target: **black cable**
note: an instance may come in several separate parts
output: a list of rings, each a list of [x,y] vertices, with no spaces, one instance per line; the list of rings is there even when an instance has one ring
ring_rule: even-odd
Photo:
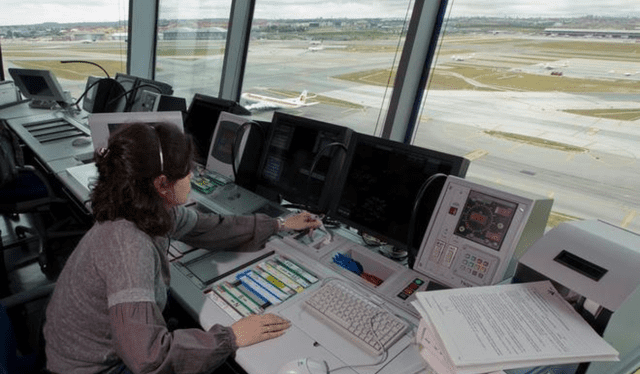
[[[308,173],[307,178],[305,185],[305,194],[308,198],[306,206],[312,205],[309,203],[311,197],[310,196],[310,182],[312,174],[322,154],[329,148],[335,146],[340,146],[346,153],[348,150],[345,144],[338,142],[333,142],[335,143],[330,143],[324,146],[315,156],[311,166]]]
[[[415,230],[415,223],[419,205],[421,201],[423,196],[427,189],[435,179],[442,177],[447,177],[447,175],[443,173],[437,173],[432,175],[423,183],[418,192],[414,201],[414,205],[412,211],[409,223],[408,235],[407,240],[407,252],[411,253],[411,248],[413,244],[413,238]]]
[[[105,79],[99,79],[88,86],[76,101],[73,105],[74,105],[77,107],[79,103],[82,99],[89,91],[92,88],[96,85],[98,84]],[[109,79],[111,78],[106,78]]]
[[[266,134],[264,128],[258,123],[254,121],[247,121],[239,127],[235,133],[233,143],[231,149],[231,162],[234,181],[236,181],[237,177],[237,172],[235,163],[236,151],[238,139],[242,139],[242,137],[246,128],[252,126],[256,126],[261,134],[263,142],[264,143],[266,139]]]
[[[131,97],[135,97],[135,95],[129,95],[129,94],[133,92],[136,92],[139,88],[146,87],[151,87],[157,90],[158,90],[158,92],[162,93],[161,89],[153,85],[148,84],[144,84],[133,88],[128,91],[126,91],[111,100],[106,105],[110,105],[114,102],[120,99],[124,96],[128,95],[127,101],[129,101]]]
[[[62,63],[85,63],[90,64],[96,66],[102,70],[109,79],[110,77],[110,76],[106,70],[103,67],[96,63],[90,61],[80,60],[65,60],[63,61],[59,61]]]
[[[125,112],[131,110],[137,96],[139,88],[140,89],[146,87],[152,88],[158,91],[158,93],[163,94],[163,93],[162,89],[154,85],[150,84],[139,84],[141,85],[136,84],[140,81],[137,81],[135,86],[129,91],[135,93],[131,95],[127,98],[127,102],[124,110]]]

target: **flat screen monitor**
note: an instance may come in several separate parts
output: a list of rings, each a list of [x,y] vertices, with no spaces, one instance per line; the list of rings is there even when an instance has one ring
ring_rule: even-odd
[[[118,73],[115,78],[124,88],[126,93],[125,97],[126,103],[123,111],[128,112],[137,112],[144,111],[145,107],[145,92],[153,92],[162,95],[173,95],[173,90],[172,86],[166,83],[130,75]]]
[[[280,202],[285,201],[292,204],[301,205],[306,209],[318,212],[327,212],[331,198],[331,193],[335,188],[341,168],[346,156],[346,148],[353,132],[346,127],[279,112],[275,112],[271,123],[267,142],[257,173],[257,183],[255,192],[270,200]]]
[[[220,113],[225,112],[241,115],[246,115],[251,114],[235,102],[201,94],[195,94],[186,113],[184,124],[185,132],[191,134],[194,141],[196,154],[194,159],[198,164],[205,165],[207,161],[207,155],[210,148],[211,140],[220,116]]]
[[[439,173],[461,177],[465,177],[469,162],[466,158],[363,134],[357,134],[352,140],[337,194],[335,204],[330,215],[335,219],[347,225],[403,250],[408,250],[410,254],[417,252],[446,178],[436,178],[424,192],[417,209],[412,244],[408,246],[410,223],[416,199],[423,185],[432,176]]]
[[[107,147],[109,136],[121,127],[136,123],[146,123],[150,124],[159,123],[168,123],[172,124],[183,131],[183,120],[180,112],[149,112],[127,113],[117,112],[119,113],[98,113],[92,114],[89,118],[89,124],[94,150],[99,150],[100,148]]]
[[[67,104],[68,100],[63,90],[55,76],[50,70],[13,68],[9,68],[8,70],[15,83],[18,87],[20,91],[25,97],[34,101],[56,103],[63,105]]]

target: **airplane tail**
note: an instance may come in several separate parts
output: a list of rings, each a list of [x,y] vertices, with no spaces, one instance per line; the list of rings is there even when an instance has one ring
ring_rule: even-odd
[[[305,104],[308,97],[308,92],[309,91],[306,90],[302,91],[302,92],[300,96],[299,96],[297,101],[302,104]]]

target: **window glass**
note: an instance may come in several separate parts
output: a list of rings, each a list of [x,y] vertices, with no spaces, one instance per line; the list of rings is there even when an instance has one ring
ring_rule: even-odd
[[[511,0],[507,1],[456,0],[449,3],[418,126],[413,144],[466,156],[472,161],[466,177],[507,186],[554,198],[554,205],[550,225],[567,220],[597,218],[640,233],[640,219],[637,215],[640,199],[637,188],[640,183],[640,63],[637,53],[640,48],[640,3],[620,0],[564,2]]]
[[[176,96],[183,97],[190,101],[195,93],[199,93],[217,97],[219,91],[231,4],[231,0],[161,0],[159,7],[158,32],[156,58],[155,79],[172,85]]]
[[[126,72],[127,60],[128,1],[87,0],[80,7],[77,3],[58,0],[20,2],[12,1],[2,7],[0,14],[0,41],[2,45],[2,55],[5,72],[5,79],[10,80],[9,68],[45,69],[53,72],[63,89],[70,92],[72,98],[77,99],[84,91],[88,76],[105,77],[105,73],[99,67],[83,63],[60,63],[67,60],[84,60],[100,65],[113,78],[117,72]]]
[[[393,72],[399,61],[413,5],[413,1],[381,1],[333,2],[270,0],[256,0],[246,67],[243,84],[241,103],[252,110],[255,117],[270,120],[274,110],[350,127],[363,133],[372,134],[381,132],[392,91],[394,76]]]

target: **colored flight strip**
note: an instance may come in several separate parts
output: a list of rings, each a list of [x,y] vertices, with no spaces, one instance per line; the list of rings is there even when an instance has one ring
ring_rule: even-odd
[[[236,276],[238,280],[256,296],[262,299],[267,301],[271,304],[276,305],[282,301],[276,297],[276,296],[265,290],[252,278],[248,276],[245,272]]]
[[[273,261],[267,261],[267,263],[271,265],[279,271],[297,283],[304,288],[308,288],[310,285],[310,283],[300,276],[290,270],[281,264],[277,262]]]
[[[251,298],[244,294],[233,285],[228,282],[224,282],[224,285],[221,285],[222,288],[230,294],[240,303],[246,308],[250,310],[254,314],[259,314],[263,312],[263,308]]]
[[[312,284],[318,282],[318,279],[314,276],[309,273],[288,259],[284,257],[282,257],[275,260],[278,261],[288,268],[292,271],[301,276],[307,280]]]
[[[262,313],[270,305],[276,305],[307,288],[312,284],[318,282],[318,278],[288,259],[281,256],[271,260],[264,261],[253,268],[236,274],[236,282],[230,282],[226,281],[214,286],[209,296],[214,302],[236,320],[245,316]]]
[[[304,287],[294,281],[281,272],[272,265],[266,262],[261,263],[257,267],[282,282],[288,287],[297,293],[301,293],[304,289]]]
[[[230,306],[220,295],[211,290],[207,292],[207,297],[211,300],[219,307],[224,311],[233,319],[236,321],[242,318],[243,316]]]
[[[254,290],[259,292],[268,299],[274,305],[286,299],[292,295],[286,294],[266,280],[261,277],[255,272],[252,270],[247,270],[236,275],[236,279],[243,281],[243,279],[248,278],[254,282],[249,285],[254,288]],[[270,296],[274,297],[276,301],[274,302],[270,297]],[[257,288],[254,286],[257,285]]]
[[[239,313],[244,317],[251,315],[251,311],[244,306],[240,303],[229,293],[221,286],[214,287],[214,292],[224,300]]]
[[[270,274],[264,271],[257,266],[254,270],[256,274],[258,274],[261,278],[266,280],[271,284],[290,296],[297,293],[290,288],[284,283]]]

